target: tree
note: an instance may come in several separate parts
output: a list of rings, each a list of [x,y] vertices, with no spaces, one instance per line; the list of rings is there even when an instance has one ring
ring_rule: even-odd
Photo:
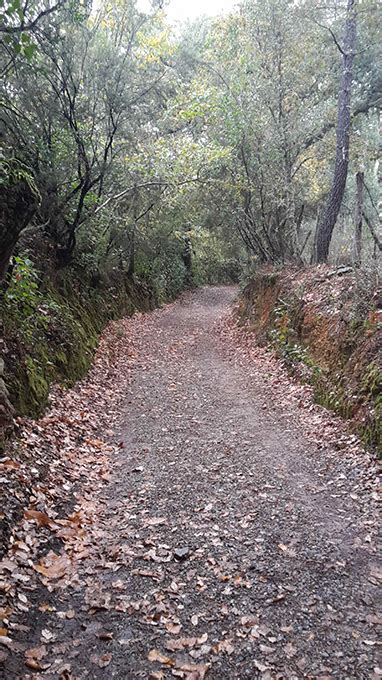
[[[361,170],[356,173],[356,197],[355,220],[355,235],[354,239],[355,255],[355,264],[359,267],[361,264],[362,236],[363,210],[363,205],[364,201],[363,197],[364,187],[364,174]]]
[[[33,177],[25,166],[16,160],[1,160],[3,179],[0,184],[0,281],[4,278],[7,272],[10,259],[19,237],[23,230],[30,222],[38,208],[40,197]]]
[[[353,65],[355,54],[357,21],[356,8],[356,0],[348,0],[347,5],[343,47],[336,41],[337,46],[342,55],[342,72],[338,100],[338,107],[336,137],[336,155],[332,181],[327,201],[317,225],[315,261],[319,263],[327,261],[330,244],[333,232],[341,206],[345,190],[348,171],[351,116],[351,94],[353,75]]]

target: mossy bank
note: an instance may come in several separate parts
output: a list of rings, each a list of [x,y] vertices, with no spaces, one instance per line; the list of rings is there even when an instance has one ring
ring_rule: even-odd
[[[14,415],[39,416],[47,405],[50,387],[54,381],[69,386],[84,375],[88,369],[97,346],[100,333],[107,322],[133,313],[137,310],[148,311],[172,296],[170,291],[159,291],[149,283],[121,272],[94,279],[84,270],[74,264],[51,275],[42,274],[38,266],[26,257],[16,258],[15,267],[10,285],[4,290],[0,301],[1,323],[0,355],[2,356],[0,394],[0,439],[3,446],[5,436],[11,431]]]
[[[350,420],[352,426],[362,437],[366,445],[382,452],[382,291],[376,277],[361,272],[333,270],[325,265],[313,268],[273,270],[265,269],[258,272],[243,290],[238,310],[240,320],[247,323],[254,332],[259,343],[271,343],[290,369],[302,380],[310,383],[313,387],[316,401]]]

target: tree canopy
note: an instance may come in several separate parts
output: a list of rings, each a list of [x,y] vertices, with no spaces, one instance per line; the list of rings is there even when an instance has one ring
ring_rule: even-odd
[[[336,261],[354,261],[355,221],[358,225],[357,262],[378,256],[381,249],[378,208],[381,90],[380,4],[371,0],[324,2],[277,0],[242,1],[231,13],[215,18],[204,18],[175,30],[167,19],[162,3],[152,3],[151,12],[141,12],[134,0],[45,2],[12,0],[2,3],[0,19],[2,66],[2,178],[1,277],[7,277],[12,256],[27,241],[29,251],[43,247],[59,268],[78,262],[97,275],[117,267],[131,275],[167,277],[177,292],[191,276],[207,281],[217,277],[237,277],[248,261],[278,263],[313,261],[326,227],[328,249],[318,259],[327,258],[332,234],[330,257]],[[338,162],[347,164],[340,197],[336,188]],[[347,150],[343,145],[343,111],[347,111]],[[349,16],[354,30],[349,43]]]

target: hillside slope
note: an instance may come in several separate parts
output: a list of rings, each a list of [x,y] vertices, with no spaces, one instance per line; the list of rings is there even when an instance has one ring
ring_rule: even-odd
[[[255,334],[257,342],[272,344],[288,365],[302,380],[313,384],[315,400],[352,421],[352,426],[362,435],[364,443],[378,448],[382,448],[382,289],[376,278],[367,277],[365,273],[334,271],[325,265],[313,268],[273,270],[269,268],[259,271],[243,290],[238,307],[239,323],[246,323]]]

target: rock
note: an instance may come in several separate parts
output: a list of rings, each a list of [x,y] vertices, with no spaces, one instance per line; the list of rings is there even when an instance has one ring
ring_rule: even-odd
[[[190,553],[190,552],[189,548],[185,547],[181,548],[176,548],[174,551],[174,558],[178,561],[183,561],[189,557]]]

